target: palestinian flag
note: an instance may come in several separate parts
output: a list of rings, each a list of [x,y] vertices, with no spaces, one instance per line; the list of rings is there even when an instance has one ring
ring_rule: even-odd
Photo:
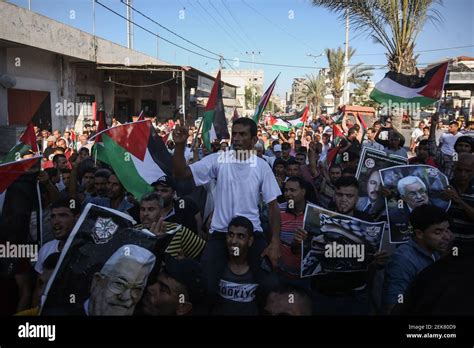
[[[41,203],[38,179],[38,173],[42,156],[38,155],[34,157],[6,163],[0,164],[0,230],[5,240],[22,243],[26,243],[32,235],[31,232],[36,230],[36,235],[37,241],[42,241],[42,216]],[[31,170],[35,167],[36,171]]]
[[[425,75],[422,79],[416,76],[409,76],[396,73],[392,71],[388,72],[383,79],[376,84],[374,90],[370,93],[370,98],[379,103],[388,105],[396,103],[413,104],[419,107],[423,107],[431,105],[438,101],[441,97],[444,87],[445,79],[449,62],[445,62],[426,71]]]
[[[100,133],[106,129],[107,127],[105,120],[105,116],[104,111],[99,111],[98,113],[99,118],[99,122],[97,127],[97,131],[96,135],[95,140],[96,143],[100,143],[102,141],[101,138]]]
[[[292,127],[290,123],[287,121],[281,119],[274,116],[270,116],[270,125],[272,126],[272,130],[280,131],[284,131],[285,132],[290,131],[291,127]]]
[[[36,164],[38,163],[42,156],[37,156],[31,158],[14,161],[0,164],[0,193],[4,192],[6,188],[16,180],[20,176],[24,174]]]
[[[140,199],[143,195],[154,190],[153,188],[149,185],[164,175],[171,175],[171,156],[167,150],[163,140],[158,135],[152,125],[150,120],[145,120],[121,125],[107,129],[96,136],[100,136],[102,140],[102,144],[96,143],[95,147],[97,150],[97,159],[110,165],[120,181],[127,191],[133,194],[136,199]]]
[[[259,120],[269,101],[274,88],[277,80],[280,74],[279,73],[275,79],[262,96],[258,104],[253,117],[253,119],[258,125]]]
[[[291,125],[291,127],[295,128],[299,128],[304,126],[308,118],[309,112],[309,108],[310,107],[306,106],[303,113],[301,117],[297,118],[298,119],[288,121]]]
[[[18,144],[13,147],[5,156],[5,157],[0,160],[0,163],[4,163],[16,161],[20,160],[24,155],[29,154],[31,149],[34,153],[38,153],[38,148],[33,123],[29,122],[26,129],[20,138]]]
[[[215,140],[229,139],[230,137],[227,125],[227,121],[225,116],[221,85],[221,71],[219,70],[213,86],[203,115],[202,138],[204,144],[209,151],[211,151],[211,142]]]
[[[333,131],[332,133],[333,137],[333,141],[334,147],[329,150],[326,156],[325,162],[327,167],[331,167],[333,163],[337,160],[337,156],[339,151],[339,149],[338,145],[341,140],[345,138],[343,133],[336,124],[333,124]]]

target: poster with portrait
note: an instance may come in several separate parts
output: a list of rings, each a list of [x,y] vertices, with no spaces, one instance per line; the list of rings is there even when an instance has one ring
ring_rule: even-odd
[[[395,166],[408,164],[407,158],[394,155],[388,155],[383,151],[373,149],[367,147],[363,147],[356,174],[359,184],[359,199],[356,206],[356,209],[370,215],[375,221],[386,220],[385,211],[386,213],[385,203],[385,199],[381,193],[381,183],[380,170],[383,169]]]
[[[89,299],[92,280],[96,272],[100,272],[105,263],[122,247],[126,245],[136,245],[152,252],[155,248],[157,237],[147,230],[132,229],[135,222],[132,217],[116,210],[99,206],[89,203],[82,212],[66,242],[58,262],[46,287],[41,300],[41,314],[48,315],[79,315],[84,314],[84,302]]]
[[[381,247],[383,233],[386,222],[371,223],[349,216],[330,211],[315,205],[307,203],[304,220],[304,229],[308,232],[308,236],[302,244],[301,277],[307,277],[334,272],[353,272],[366,270],[374,255]]]
[[[436,168],[428,165],[405,165],[384,169],[380,171],[383,186],[391,192],[390,196],[386,198],[386,212],[388,219],[390,235],[390,243],[394,244],[408,241],[412,233],[412,231],[409,221],[409,217],[412,210],[419,206],[426,204],[434,205],[446,211],[449,209],[451,202],[443,199],[442,194],[449,184],[446,176]]]

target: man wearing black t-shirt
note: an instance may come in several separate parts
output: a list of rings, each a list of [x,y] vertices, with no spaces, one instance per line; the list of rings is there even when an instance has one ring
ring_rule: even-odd
[[[165,175],[156,180],[152,185],[163,200],[163,207],[161,215],[166,222],[172,222],[183,225],[198,235],[202,224],[202,220],[198,206],[189,198],[182,198],[174,199],[176,187],[174,180],[170,177]]]
[[[260,294],[259,283],[256,275],[250,268],[248,260],[248,252],[254,241],[253,225],[246,217],[238,216],[230,222],[226,236],[226,240],[228,251],[228,262],[219,280],[218,293],[218,297],[215,305],[212,311],[212,315],[258,315],[257,294]]]
[[[314,297],[314,305],[319,315],[369,315],[369,310],[368,291],[369,271],[342,272],[334,272],[318,275],[311,278]],[[334,200],[336,212],[365,221],[372,222],[370,215],[355,209],[359,197],[358,190],[358,181],[353,177],[342,177],[336,181],[335,186],[336,187]],[[383,265],[387,260],[387,253],[382,251],[376,253],[372,265]]]
[[[359,141],[357,139],[357,133],[356,129],[352,128],[350,128],[348,132],[348,135],[346,139],[342,139],[339,143],[339,152],[340,154],[344,154],[345,152],[349,152],[354,154],[359,155],[361,151],[361,145]]]

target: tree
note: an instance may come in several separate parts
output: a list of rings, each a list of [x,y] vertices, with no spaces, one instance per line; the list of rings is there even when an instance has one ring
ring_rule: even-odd
[[[416,38],[428,20],[439,24],[442,20],[441,13],[433,7],[443,4],[441,0],[329,0],[313,0],[313,5],[323,7],[340,14],[344,19],[347,11],[352,28],[358,31],[366,32],[375,42],[385,46],[388,66],[391,71],[407,75],[417,75],[416,62],[417,56],[414,52]]]
[[[326,56],[328,61],[329,69],[328,76],[330,80],[330,90],[335,100],[335,107],[339,106],[340,99],[342,96],[344,87],[343,84],[344,62],[345,58],[345,52],[343,48],[339,47],[336,49],[325,49]],[[373,67],[363,65],[361,62],[348,70],[348,83],[360,84],[368,77],[369,77],[373,74],[369,72]],[[348,55],[348,60],[350,60],[357,50],[349,46]]]
[[[326,95],[326,91],[327,87],[325,81],[325,77],[319,73],[316,77],[312,74],[310,75],[306,75],[306,79],[305,83],[306,89],[306,96],[309,102],[313,105],[313,109],[315,110],[315,115],[319,115],[321,106],[323,104],[325,95]]]

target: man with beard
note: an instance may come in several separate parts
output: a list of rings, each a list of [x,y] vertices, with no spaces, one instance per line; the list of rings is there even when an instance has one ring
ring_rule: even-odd
[[[205,296],[205,283],[202,270],[200,264],[195,261],[188,259],[180,259],[166,258],[164,269],[158,275],[155,282],[148,286],[143,297],[142,306],[142,313],[146,315],[162,316],[175,316],[190,315],[195,311],[196,305]]]
[[[83,206],[87,205],[88,203],[92,203],[101,206],[114,209],[123,212],[130,214],[131,209],[134,207],[134,204],[130,203],[126,195],[125,189],[115,174],[111,174],[108,178],[107,186],[106,197],[92,197],[88,196],[83,202]],[[102,191],[102,187],[98,192],[101,193]],[[96,187],[97,190],[97,184]]]
[[[71,204],[72,199],[65,198],[63,197],[52,203],[50,216],[54,239],[44,244],[40,249],[38,253],[38,259],[34,268],[37,273],[42,274],[43,272],[43,263],[50,254],[57,252],[61,252],[76,222],[79,212],[77,208],[76,209],[77,204]],[[71,208],[72,205],[75,208]]]
[[[379,170],[373,170],[370,174],[367,181],[366,187],[367,193],[367,197],[360,197],[357,202],[356,209],[370,215],[372,219],[376,219],[380,213],[384,210],[384,199],[381,195],[381,180]]]
[[[422,205],[429,204],[429,198],[427,189],[425,184],[419,177],[413,176],[407,176],[398,181],[397,189],[403,202],[403,206],[397,205],[398,209],[393,209],[390,213],[390,223],[394,226],[399,226],[402,228],[406,228],[410,213],[417,207]]]
[[[321,206],[325,208],[329,208],[335,194],[335,187],[334,185],[338,179],[342,176],[342,169],[340,165],[332,165],[329,169],[328,173],[324,175],[320,175],[316,180],[315,187],[319,187],[318,198]]]
[[[228,261],[221,276],[220,274],[218,296],[212,311],[212,315],[258,315],[259,311],[259,307],[258,303],[262,291],[256,270],[251,270],[249,262],[249,251],[254,241],[253,225],[248,218],[237,216],[230,222],[226,236],[226,241],[228,256]]]
[[[183,198],[175,199],[176,191],[176,183],[170,176],[164,175],[151,185],[155,188],[155,192],[163,199],[163,208],[161,211],[161,215],[165,221],[183,225],[195,233],[198,234],[201,228],[202,222],[200,211],[196,204],[190,198]]]
[[[383,289],[383,302],[388,312],[392,310],[397,303],[403,303],[403,297],[406,293],[409,287],[419,273],[425,268],[438,260],[442,254],[448,251],[454,238],[453,234],[450,230],[449,217],[444,210],[432,205],[422,205],[415,208],[410,215],[410,222],[413,228],[414,232],[411,239],[407,242],[398,247],[392,256],[385,270],[384,284]]]
[[[103,266],[100,272],[96,272],[93,277],[90,291],[91,295],[89,299],[84,302],[84,310],[86,315],[97,316],[129,316],[133,314],[136,305],[140,299],[145,289],[149,273],[151,272],[155,264],[155,256],[148,250],[135,244],[128,244],[122,246],[116,250]]]
[[[160,244],[160,249],[173,257],[183,256],[192,259],[197,259],[201,254],[205,246],[205,241],[186,227],[177,223],[164,221],[161,213],[163,209],[162,197],[155,192],[143,196],[140,202],[140,217],[141,225],[136,225],[135,228],[143,228],[147,229],[156,235],[165,238]]]
[[[107,169],[100,169],[95,172],[94,177],[94,183],[95,195],[90,195],[93,197],[106,197],[107,195],[107,186],[108,180],[111,174],[111,172]]]

